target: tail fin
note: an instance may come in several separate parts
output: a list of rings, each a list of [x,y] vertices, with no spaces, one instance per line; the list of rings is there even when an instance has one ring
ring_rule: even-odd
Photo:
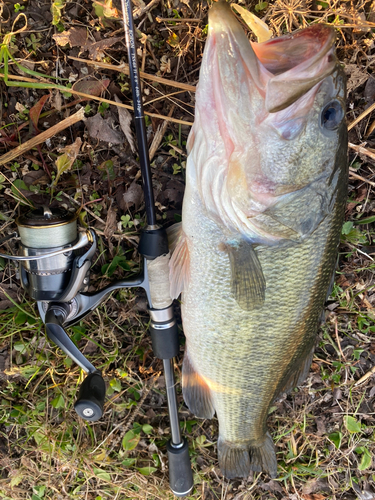
[[[267,432],[263,441],[257,445],[248,445],[238,446],[233,443],[225,441],[219,437],[218,444],[218,455],[220,468],[224,476],[229,479],[233,479],[237,477],[248,477],[250,471],[263,472],[268,473],[271,478],[277,477],[277,463],[274,445],[272,438],[268,432]]]

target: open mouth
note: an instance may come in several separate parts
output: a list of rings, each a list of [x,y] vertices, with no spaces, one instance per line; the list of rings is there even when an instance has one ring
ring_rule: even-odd
[[[285,109],[292,104],[334,71],[337,63],[334,51],[335,32],[331,27],[321,24],[316,24],[295,33],[261,43],[250,43],[242,28],[233,15],[229,5],[224,1],[219,1],[210,9],[209,18],[210,36],[214,37],[216,48],[222,50],[233,53],[233,62],[240,57],[247,67],[248,74],[258,89],[265,96],[265,107],[267,112],[272,113]]]

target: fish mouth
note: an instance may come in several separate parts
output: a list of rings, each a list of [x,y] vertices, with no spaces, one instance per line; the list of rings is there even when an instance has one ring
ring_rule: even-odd
[[[283,110],[288,107],[328,76],[334,72],[337,62],[334,51],[335,33],[334,29],[324,24],[316,24],[297,32],[261,43],[250,43],[231,10],[229,4],[224,1],[219,1],[213,5],[209,12],[209,36],[213,38],[217,51],[231,52],[235,58],[241,58],[246,67],[249,78],[265,100],[265,110],[269,113],[273,113]]]

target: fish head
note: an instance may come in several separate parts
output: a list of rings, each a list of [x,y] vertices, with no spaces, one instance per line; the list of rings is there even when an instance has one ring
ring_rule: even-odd
[[[253,219],[272,208],[284,197],[303,189],[320,178],[331,179],[337,167],[335,157],[345,138],[345,76],[335,54],[335,31],[324,24],[317,24],[294,33],[259,44],[250,42],[226,2],[219,1],[210,9],[208,35],[201,67],[196,99],[195,121],[188,142],[190,168],[208,215],[231,230],[235,229],[255,241],[269,237],[254,226]]]

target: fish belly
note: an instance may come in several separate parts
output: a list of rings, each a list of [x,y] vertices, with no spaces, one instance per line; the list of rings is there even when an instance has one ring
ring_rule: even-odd
[[[182,227],[188,236],[190,260],[190,280],[182,295],[182,314],[184,331],[187,340],[183,371],[183,390],[185,401],[196,416],[208,418],[216,412],[219,423],[218,447],[220,468],[226,477],[246,477],[251,470],[268,472],[272,477],[276,476],[277,464],[272,440],[267,431],[266,420],[271,403],[280,392],[288,390],[302,381],[311,363],[319,318],[334,268],[341,223],[342,202],[323,222],[313,234],[301,243],[276,246],[257,246],[256,250],[266,281],[265,301],[260,309],[249,311],[242,310],[231,293],[231,269],[228,255],[223,244],[228,237],[217,224],[200,212],[198,201],[190,204],[185,202],[183,221],[194,221],[193,225]]]

